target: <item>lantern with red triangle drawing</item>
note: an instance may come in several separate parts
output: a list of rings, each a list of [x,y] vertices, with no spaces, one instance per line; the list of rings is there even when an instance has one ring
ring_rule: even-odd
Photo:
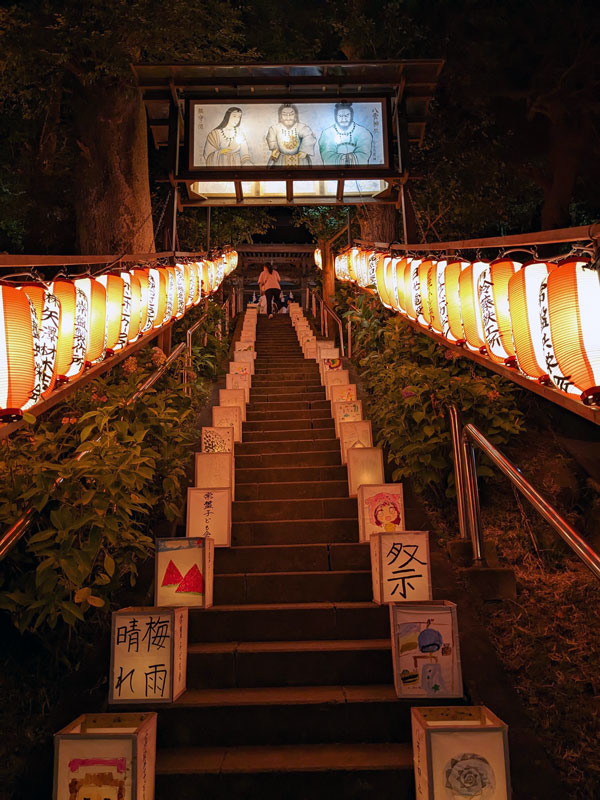
[[[213,583],[214,541],[213,537],[177,537],[168,539],[158,539],[156,543],[156,560],[155,605],[160,606],[188,606],[198,608],[207,608],[212,605]]]

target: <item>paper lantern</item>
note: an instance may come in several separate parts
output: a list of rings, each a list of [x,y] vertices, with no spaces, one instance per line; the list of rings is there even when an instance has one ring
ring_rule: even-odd
[[[419,293],[421,304],[421,312],[418,321],[426,325],[431,326],[430,293],[431,271],[435,272],[436,261],[429,259],[425,259],[419,264],[418,271]]]
[[[468,348],[473,351],[487,352],[486,344],[484,335],[482,315],[479,301],[478,284],[480,275],[488,266],[488,262],[478,261],[467,266],[461,273],[459,279],[459,289],[461,316],[465,342]]]
[[[489,798],[493,800],[510,800],[511,795],[508,747],[508,727],[485,706],[456,706],[412,707],[411,713],[416,800],[438,800],[442,798]]]
[[[347,449],[347,457],[349,492],[349,496],[353,497],[357,496],[358,488],[364,484],[380,484],[384,482],[383,454],[381,448],[373,447],[362,447],[354,446]],[[364,423],[344,423],[345,426],[354,425],[361,425]]]
[[[365,485],[359,486],[358,495],[359,541],[368,541],[373,533],[384,532],[397,532],[405,530],[405,521],[403,491],[403,485],[399,484],[385,484]]]
[[[512,339],[518,368],[525,375],[542,383],[549,382],[542,338],[542,327],[540,318],[539,301],[540,289],[543,281],[554,268],[555,264],[543,262],[528,262],[509,279],[508,292]]]
[[[354,448],[372,448],[373,444],[371,422],[368,420],[347,420],[337,424],[336,434],[340,440],[340,448],[342,464],[347,464],[349,451]]]
[[[539,298],[543,345],[548,373],[553,384],[562,391],[580,396],[585,405],[600,405],[600,273],[589,265],[589,261],[578,258],[570,258],[563,261],[542,280]]]
[[[240,409],[242,422],[246,420],[246,406],[245,393],[243,389],[219,389],[219,406],[224,407],[236,407]]]
[[[203,426],[201,430],[201,451],[204,453],[234,453],[233,427],[219,427]]]
[[[53,800],[78,800],[82,798],[116,798],[124,800],[154,800],[157,713],[88,714],[82,715],[54,735],[54,777]]]
[[[200,284],[199,275],[199,271],[197,262],[189,262],[187,265],[188,270],[187,275],[188,286],[187,287],[188,299],[187,306],[190,307],[195,305],[199,300],[199,290]]]
[[[392,300],[390,294],[391,284],[387,282],[391,275],[391,267],[393,259],[389,254],[381,257],[378,261],[375,281],[379,298],[383,305],[389,309],[393,308]]]
[[[347,253],[339,254],[335,259],[334,264],[335,275],[338,280],[345,281],[350,281],[350,274],[348,268],[348,261],[349,257]]]
[[[123,282],[123,289],[120,326],[119,336],[116,344],[113,349],[118,350],[122,349],[127,345],[130,340],[132,305],[132,289],[131,285],[132,279],[130,272],[121,272],[120,276]],[[138,303],[138,312],[139,310],[139,301]]]
[[[407,303],[405,277],[410,275],[410,270],[406,271],[407,267],[410,263],[411,259],[407,257],[402,257],[394,260],[395,266],[392,277],[395,282],[392,300],[395,296],[395,307],[399,312],[407,314]],[[410,279],[408,285],[410,288]]]
[[[445,338],[463,345],[465,341],[461,312],[460,291],[460,276],[470,263],[468,262],[458,259],[449,261],[443,269],[438,271],[438,304],[442,326],[442,332]]]
[[[378,604],[409,601],[414,602],[432,600],[431,578],[431,567],[429,549],[429,533],[422,531],[400,531],[391,533],[380,530],[369,537],[374,602]],[[378,517],[392,520],[397,518],[394,507],[381,501],[378,508]]]
[[[188,607],[166,607],[151,607],[130,607],[121,609],[112,613],[109,701],[111,705],[127,704],[172,703],[186,690]],[[182,606],[192,592],[182,591],[177,593],[177,602]],[[156,564],[158,565],[161,551],[157,542],[177,542],[177,539],[157,540]],[[164,581],[163,569],[157,575]],[[156,586],[155,593],[159,594],[160,587]],[[175,601],[168,604],[174,606]]]
[[[175,292],[177,300],[177,307],[174,316],[178,319],[184,316],[187,305],[186,278],[186,270],[184,265],[177,263],[174,268],[175,286]]]
[[[107,352],[112,353],[117,347],[121,333],[121,326],[123,314],[124,301],[125,283],[121,276],[113,274],[101,275],[98,279],[106,289],[106,348]]]
[[[86,297],[88,304],[87,337],[87,344],[85,358],[86,364],[90,365],[103,359],[106,345],[106,289],[100,281],[90,277],[75,279],[75,286],[82,291]]]
[[[358,248],[352,248],[347,255],[347,267],[349,276],[349,280],[353,282],[358,282],[358,263],[360,255],[360,252]]]
[[[419,272],[418,272],[421,259],[406,259],[403,272],[404,276],[403,293],[406,314],[413,320],[417,320],[422,314],[422,306],[420,294]]]
[[[332,402],[332,412],[336,434],[339,438],[340,432],[340,424],[347,422],[351,422],[362,421],[362,400],[355,400],[353,401],[344,401]]]
[[[35,313],[36,325],[32,326],[35,369],[35,376],[34,385],[30,398],[22,408],[25,410],[50,394],[54,388],[57,376],[56,363],[56,358],[60,318],[60,304],[56,296],[47,291],[44,285],[40,284],[26,284],[19,288],[28,296]]]
[[[481,273],[478,280],[478,292],[484,335],[488,354],[492,360],[509,365],[513,364],[515,357],[512,335],[508,293],[509,282],[512,276],[521,269],[522,263],[507,259],[498,259],[485,268]]]
[[[180,606],[196,608],[210,608],[213,603],[214,569],[214,540],[209,536],[190,537],[188,533],[188,537],[175,537],[156,540],[155,579],[155,606]],[[222,490],[227,492],[229,507],[231,504],[229,490]]]
[[[235,350],[234,353],[234,363],[244,363],[248,364],[250,372],[253,375],[255,372],[255,362],[256,354],[254,351],[242,350]]]
[[[232,506],[231,489],[227,488],[206,488],[188,487],[187,499],[186,536],[191,537],[201,537],[211,541],[215,547],[231,547],[231,510]]]
[[[463,693],[456,605],[449,601],[410,601],[390,604],[390,619],[395,686],[397,695],[402,698],[461,697]],[[406,566],[413,567],[414,561]],[[405,555],[402,551],[398,559]],[[423,567],[416,571],[424,571]]]
[[[215,488],[230,488],[233,501],[235,498],[235,475],[234,458],[233,453],[195,453],[195,488],[201,488],[207,486]]]
[[[320,248],[316,248],[314,252],[314,262],[316,266],[318,269],[322,269],[322,253]]]
[[[229,362],[229,374],[234,375],[238,375],[247,376],[251,379],[251,365],[247,362]]]
[[[131,308],[128,337],[129,342],[135,341],[141,333],[142,325],[142,320],[146,321],[143,307],[144,301],[142,290],[142,282],[138,274],[134,271],[129,273],[130,277],[131,303]],[[147,302],[147,290],[146,292],[146,304]]]
[[[326,391],[326,399],[331,400],[330,387],[337,385],[345,385],[349,384],[349,372],[345,369],[341,369],[339,370],[329,370],[324,373],[324,383]]]
[[[34,389],[36,374],[36,368],[34,356],[34,330],[37,335],[37,322],[35,310],[26,293],[6,284],[0,284],[0,416],[6,421],[21,416],[21,410],[31,398]]]
[[[428,271],[427,288],[428,294],[429,316],[429,328],[439,334],[443,333],[441,314],[439,305],[438,282],[438,275],[440,270],[445,269],[447,261],[443,260],[433,264]]]
[[[227,426],[233,427],[234,431],[234,442],[242,442],[242,410],[239,405],[231,406],[218,406],[213,406],[212,413],[212,423],[214,427]]]
[[[336,402],[349,402],[357,400],[357,388],[355,384],[347,384],[345,385],[332,385],[330,388],[330,397],[332,408]]]
[[[70,281],[60,279],[53,282],[50,287],[50,292],[55,295],[60,303],[61,310],[56,359],[56,369],[58,380],[64,381],[78,376],[85,367],[87,345],[88,303],[86,295]]]
[[[163,324],[166,324],[175,318],[178,308],[178,299],[176,287],[176,275],[174,267],[166,267],[162,269],[166,277],[167,291],[167,299]]]

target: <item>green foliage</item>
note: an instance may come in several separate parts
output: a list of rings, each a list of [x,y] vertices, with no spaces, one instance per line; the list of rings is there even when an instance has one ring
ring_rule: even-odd
[[[275,217],[262,207],[252,207],[240,209],[215,207],[211,211],[211,247],[219,247],[229,244],[234,247],[240,244],[253,243],[253,236],[265,234],[275,226]],[[178,231],[181,247],[185,250],[191,252],[206,249],[207,241],[207,233],[206,210],[192,208],[184,211],[178,218]]]
[[[394,480],[410,478],[417,490],[441,500],[454,494],[454,486],[451,436],[445,409],[453,404],[462,412],[464,423],[473,422],[495,445],[504,445],[522,429],[522,416],[517,404],[520,391],[510,383],[465,359],[458,357],[414,329],[405,319],[382,310],[378,300],[365,295],[349,299],[347,291],[345,297],[338,295],[339,306],[345,306],[344,318],[352,320],[355,346],[353,353],[361,368],[361,379],[368,394],[368,413],[378,428],[378,442],[387,448],[390,461],[395,465]],[[490,468],[481,463],[477,473],[484,479],[494,475]]]
[[[296,227],[306,227],[313,236],[316,241],[330,238],[342,228],[347,223],[348,213],[348,208],[344,206],[305,206],[294,209],[292,217],[292,224]]]

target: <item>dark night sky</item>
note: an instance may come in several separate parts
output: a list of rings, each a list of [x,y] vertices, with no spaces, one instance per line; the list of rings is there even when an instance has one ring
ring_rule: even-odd
[[[275,207],[268,210],[276,219],[276,226],[265,234],[252,236],[254,243],[291,243],[295,244],[300,243],[305,244],[313,242],[312,237],[306,228],[292,226],[291,220],[293,209],[286,207]]]

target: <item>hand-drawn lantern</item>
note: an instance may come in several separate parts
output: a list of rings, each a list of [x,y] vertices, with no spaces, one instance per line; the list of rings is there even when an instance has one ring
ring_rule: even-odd
[[[561,391],[582,396],[581,400],[587,405],[600,405],[600,274],[597,269],[591,267],[587,259],[569,258],[563,261],[542,281],[539,298],[543,345],[548,373],[554,385]]]
[[[169,266],[162,268],[165,274],[167,283],[167,300],[163,324],[166,324],[176,317],[178,306],[178,299],[176,283],[176,273],[174,267]]]
[[[84,798],[110,798],[114,800],[154,800],[157,713],[84,714],[79,717],[56,734],[54,738],[54,781],[53,800],[80,800]]]
[[[485,706],[456,706],[413,707],[411,711],[416,800],[436,800],[443,798],[458,800],[477,798],[481,800],[510,800],[511,795],[507,735],[508,727]]]
[[[204,452],[195,454],[195,488],[209,487],[216,488],[227,488],[231,490],[231,496],[233,501],[235,498],[235,472],[233,452]]]
[[[60,317],[60,303],[54,295],[47,291],[45,285],[40,283],[23,285],[20,289],[28,296],[34,309],[37,326],[32,326],[35,369],[35,377],[34,386],[30,399],[22,408],[25,410],[50,394],[54,387],[57,375],[56,366],[56,357]]]
[[[177,307],[174,315],[178,320],[184,316],[187,305],[186,280],[186,270],[184,264],[177,263],[174,268],[175,286],[175,293],[177,301]]]
[[[188,535],[184,537],[174,537],[156,540],[155,579],[155,606],[160,607],[168,606],[173,607],[180,606],[190,608],[210,608],[213,602],[214,568],[214,551],[215,541],[210,534],[192,536],[188,526]],[[213,490],[226,493],[225,501],[229,510],[231,504],[229,490]],[[189,488],[187,492],[197,492],[202,490]],[[176,638],[174,644],[181,647]],[[187,636],[182,647],[187,645]]]
[[[492,360],[509,366],[516,365],[514,347],[512,338],[511,321],[508,294],[508,288],[511,277],[521,269],[522,264],[513,260],[500,258],[494,261],[481,272],[478,281],[478,287],[479,305],[481,310],[484,335],[488,354]]]
[[[476,261],[465,268],[461,273],[459,279],[459,290],[462,325],[467,346],[470,350],[485,353],[487,349],[484,335],[481,309],[479,304],[478,283],[480,275],[488,267],[488,262]]]
[[[125,283],[121,275],[111,274],[100,275],[98,279],[106,289],[106,348],[107,354],[112,354],[119,344],[123,312],[124,290]]]
[[[129,607],[113,612],[112,617],[109,704],[172,703],[185,691],[186,682],[188,614],[187,603],[182,602],[180,607],[175,607],[172,600],[167,607]],[[190,580],[183,584],[183,575],[176,586],[185,586],[179,594],[183,602],[184,595],[191,595],[196,584]],[[170,580],[170,575],[166,579],[163,572],[168,568],[166,564],[159,574],[160,580]],[[157,546],[157,563],[161,552]],[[177,543],[177,539],[168,539],[169,542]]]
[[[26,293],[6,284],[0,284],[0,418],[5,421],[21,417],[21,411],[31,398],[34,389],[35,377],[34,342],[34,327],[37,323],[35,311]]]
[[[405,523],[403,486],[400,482],[396,484],[379,484],[363,485],[359,487],[358,494],[359,541],[368,542],[372,534],[382,532],[393,533],[405,530]]]
[[[188,487],[187,499],[186,534],[189,537],[202,537],[214,543],[214,547],[231,547],[231,521],[232,501],[230,488]]]
[[[460,293],[460,277],[462,273],[468,266],[469,262],[458,259],[448,261],[444,269],[438,271],[438,303],[442,325],[442,332],[444,337],[459,344],[465,344],[465,337],[462,323]]]
[[[443,329],[441,313],[439,304],[438,277],[441,271],[445,269],[447,262],[445,259],[434,263],[430,268],[428,274],[427,285],[429,309],[430,318],[429,325],[432,330],[439,334],[443,334]]]
[[[373,599],[376,604],[384,604],[394,602],[431,600],[432,595],[431,584],[431,569],[429,551],[429,533],[424,531],[407,531],[387,532],[381,528],[369,536],[373,592]],[[393,505],[386,505],[385,501],[378,497],[378,517],[389,520],[397,519]]]
[[[53,282],[50,287],[50,292],[55,295],[60,303],[61,310],[56,359],[57,380],[63,382],[78,376],[85,367],[87,345],[88,303],[86,295],[70,281],[60,279]]]
[[[85,360],[87,366],[100,361],[104,358],[106,337],[106,289],[101,282],[91,277],[75,279],[75,286],[83,292],[87,299],[88,304],[87,341]]]

